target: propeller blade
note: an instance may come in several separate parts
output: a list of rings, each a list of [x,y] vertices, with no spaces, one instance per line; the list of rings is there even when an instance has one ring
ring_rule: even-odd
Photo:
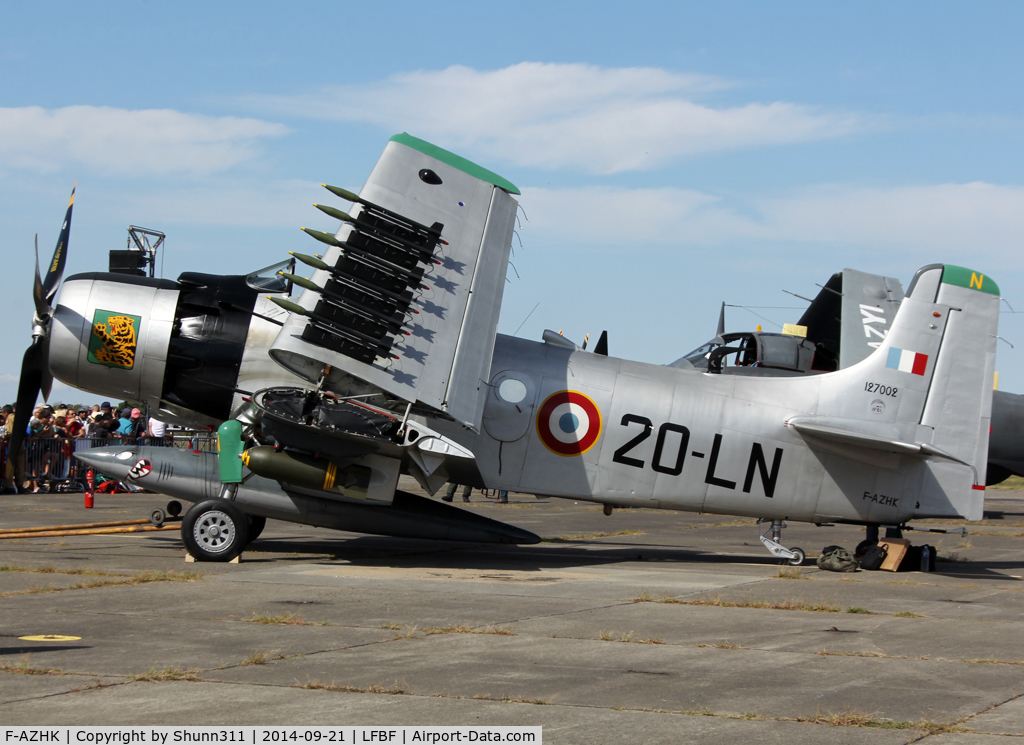
[[[33,322],[33,342],[23,356],[16,406],[15,426],[9,441],[6,478],[13,476],[18,487],[24,480],[24,460],[20,457],[27,426],[40,392],[46,400],[51,392],[53,379],[48,363],[49,339],[48,335],[53,301],[61,281],[65,265],[76,186],[73,186],[67,210],[54,253],[44,277],[40,276],[38,256],[38,233],[35,237],[35,272],[33,286],[33,299],[36,313]]]
[[[35,241],[35,273],[33,289],[33,299],[35,307],[37,323],[41,323],[49,317],[50,306],[45,297],[45,291],[40,277],[38,261],[38,234],[36,234]]]
[[[53,379],[53,375],[49,367],[49,351],[50,337],[48,336],[43,339],[40,385],[40,393],[44,402],[48,402],[49,396],[52,389]]]
[[[55,296],[63,274],[66,261],[67,251],[72,218],[76,184],[72,190],[70,199],[52,259],[42,281],[43,291],[48,306],[52,306],[52,301]]]
[[[37,336],[24,354],[19,383],[15,415],[15,426],[10,435],[7,462],[13,464],[15,482],[19,488],[24,480],[24,462],[20,455],[27,427],[37,400],[44,372],[46,357],[46,338]]]

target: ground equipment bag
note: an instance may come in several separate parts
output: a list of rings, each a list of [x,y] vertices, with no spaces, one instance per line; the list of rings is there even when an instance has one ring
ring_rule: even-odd
[[[861,569],[868,570],[879,570],[887,555],[887,547],[883,545],[871,545],[864,548],[864,555],[860,562]]]
[[[817,565],[820,569],[837,572],[854,572],[859,568],[859,564],[852,554],[841,546],[833,545],[829,545],[823,549],[817,560]]]
[[[929,553],[927,564],[926,565],[922,557],[925,546],[913,546],[909,547],[899,566],[898,571],[901,572],[914,571],[918,572],[922,571],[935,572],[935,565],[936,547],[928,545]]]

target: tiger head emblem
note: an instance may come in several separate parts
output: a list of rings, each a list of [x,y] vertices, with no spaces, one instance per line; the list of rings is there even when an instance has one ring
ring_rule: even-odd
[[[110,367],[129,369],[133,368],[136,351],[138,327],[141,317],[124,314],[119,314],[98,310],[94,317],[89,352],[89,361]]]

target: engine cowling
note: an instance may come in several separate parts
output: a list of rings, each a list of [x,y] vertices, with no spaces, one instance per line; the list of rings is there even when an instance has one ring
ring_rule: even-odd
[[[229,418],[240,403],[239,377],[248,346],[268,344],[277,327],[254,312],[261,291],[249,285],[247,277],[184,273],[175,281],[106,273],[86,273],[68,278],[63,284],[54,313],[49,362],[54,377],[74,387],[113,399],[144,402],[154,410],[192,421],[219,422]],[[269,375],[272,382],[294,381],[294,377],[284,371],[267,370],[264,365],[256,374],[261,379]]]
[[[152,404],[162,393],[169,344],[173,330],[180,287],[175,281],[101,273],[78,274],[67,279],[62,286],[54,312],[49,353],[49,365],[54,377],[70,385],[107,397]]]

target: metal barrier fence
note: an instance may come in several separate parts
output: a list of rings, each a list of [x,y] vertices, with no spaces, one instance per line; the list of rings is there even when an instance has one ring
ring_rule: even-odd
[[[38,483],[44,481],[59,485],[74,482],[84,483],[86,468],[73,457],[75,452],[96,447],[123,445],[128,446],[157,446],[216,452],[217,448],[216,434],[211,432],[176,434],[163,438],[148,438],[113,437],[100,439],[84,438],[30,438],[25,441],[23,448],[25,463],[25,481]],[[0,474],[6,473],[8,443],[6,439],[0,444]]]

